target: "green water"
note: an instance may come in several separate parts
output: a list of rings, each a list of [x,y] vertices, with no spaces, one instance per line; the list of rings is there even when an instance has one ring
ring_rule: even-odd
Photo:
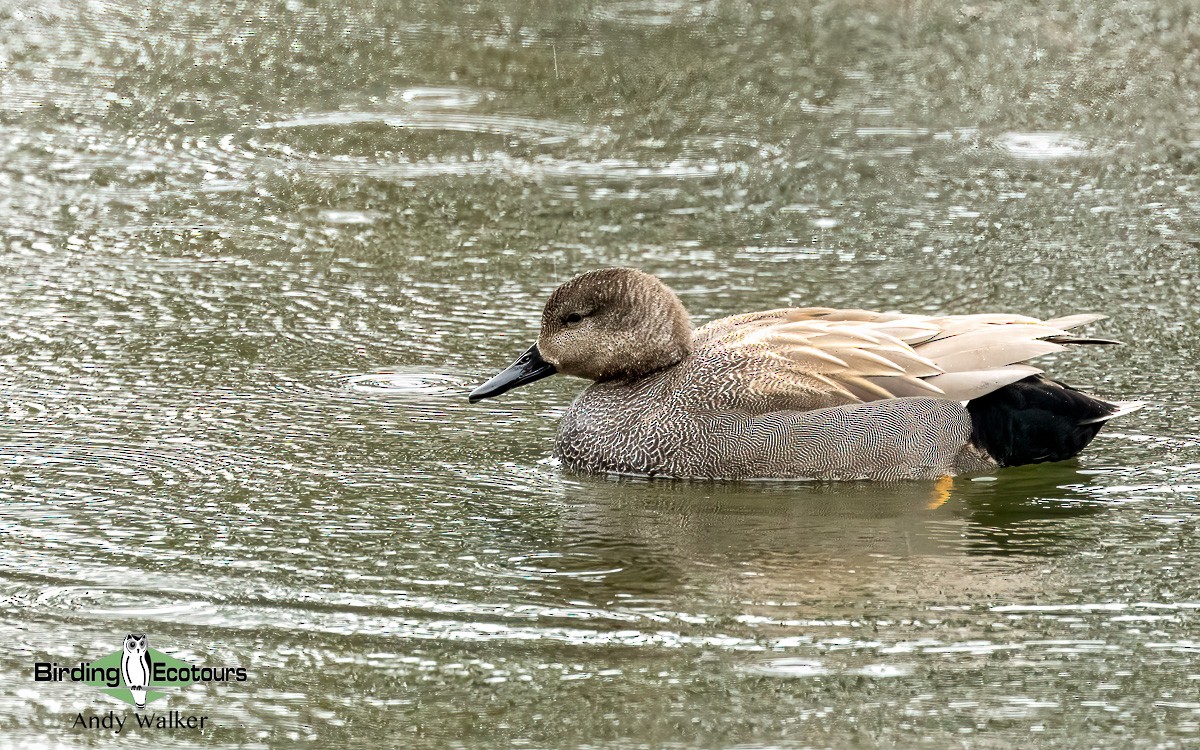
[[[131,3],[0,1],[0,638],[0,745],[167,747],[1051,747],[1172,748],[1200,742],[1200,374],[1200,11],[1190,2],[821,2],[403,3],[319,0]],[[656,273],[677,289],[696,320],[788,304],[951,312],[1109,313],[1092,331],[1128,344],[1045,359],[1052,374],[1105,397],[1148,400],[1149,407],[1108,427],[1076,463],[1003,471],[991,481],[955,480],[946,500],[931,485],[646,483],[566,475],[548,460],[556,422],[581,383],[557,377],[471,407],[465,394],[532,343],[546,292],[578,271],[620,263]],[[113,653],[126,633],[147,633],[151,647],[194,664],[245,666],[247,682],[180,688],[148,708],[209,717],[206,731],[72,730],[76,714],[134,716],[128,705],[83,684],[33,682],[34,662],[80,663]]]

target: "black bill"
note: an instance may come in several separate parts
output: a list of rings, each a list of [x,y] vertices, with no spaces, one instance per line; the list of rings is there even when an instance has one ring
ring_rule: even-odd
[[[557,373],[555,367],[542,358],[536,344],[534,344],[506,369],[472,391],[468,398],[470,403],[500,395],[510,390]]]

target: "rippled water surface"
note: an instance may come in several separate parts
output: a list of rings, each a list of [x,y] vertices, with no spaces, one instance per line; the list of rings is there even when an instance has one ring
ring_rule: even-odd
[[[34,661],[85,662],[119,649],[123,633],[147,631],[151,646],[198,664],[243,664],[248,682],[189,687],[152,706],[210,717],[206,732],[124,730],[123,746],[532,747],[1177,747],[1200,742],[1200,430],[1197,326],[1200,322],[1200,18],[1191,2],[688,2],[640,0],[590,3],[168,2],[0,2],[0,637],[0,745],[109,745],[108,733],[70,729],[76,713],[133,712],[90,686],[33,682]],[[532,342],[545,293],[577,271],[613,264],[641,266],[674,286],[697,320],[792,303],[944,312],[1109,313],[1094,330],[1128,345],[1048,359],[1052,373],[1100,395],[1149,401],[1149,407],[1108,427],[1077,462],[1012,470],[951,485],[723,484],[630,481],[567,475],[548,460],[556,422],[581,384],[558,377],[470,407],[464,395]]]

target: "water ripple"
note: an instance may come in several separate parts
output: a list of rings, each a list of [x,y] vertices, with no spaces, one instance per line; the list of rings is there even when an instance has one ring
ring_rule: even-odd
[[[609,137],[609,133],[604,129],[515,115],[424,112],[419,111],[411,112],[338,111],[300,115],[285,119],[263,123],[257,126],[259,130],[282,130],[300,128],[350,126],[368,123],[375,123],[397,128],[468,133],[484,133],[526,139],[542,144],[562,143],[569,139],[597,141]]]
[[[1095,156],[1103,153],[1099,148],[1076,136],[1059,132],[1009,132],[995,139],[997,146],[1015,158],[1030,160],[1049,160]]]
[[[349,376],[345,380],[346,387],[357,392],[379,396],[391,396],[409,398],[432,398],[459,397],[474,382],[460,376],[442,373],[434,373],[408,368],[383,370]]]

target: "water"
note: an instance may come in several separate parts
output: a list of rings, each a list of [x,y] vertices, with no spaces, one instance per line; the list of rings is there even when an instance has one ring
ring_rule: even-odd
[[[1200,419],[1197,415],[1200,64],[1194,8],[1189,2],[929,3],[495,3],[286,2],[0,3],[0,636],[0,738],[12,746],[106,745],[106,732],[70,728],[77,714],[133,713],[90,686],[33,682],[33,662],[79,663],[116,651],[125,632],[148,632],[151,646],[198,664],[246,666],[248,682],[183,688],[150,708],[210,717],[206,732],[124,730],[125,746],[594,747],[1175,747],[1194,744],[1200,727],[1200,513]],[[641,266],[674,286],[697,320],[788,304],[963,312],[1109,313],[1093,330],[1128,345],[1047,359],[1053,374],[1100,395],[1151,402],[1105,430],[1077,463],[1011,470],[940,493],[933,485],[649,483],[567,475],[547,461],[557,420],[581,384],[557,377],[471,407],[464,396],[532,342],[545,293],[576,272],[613,263]]]

